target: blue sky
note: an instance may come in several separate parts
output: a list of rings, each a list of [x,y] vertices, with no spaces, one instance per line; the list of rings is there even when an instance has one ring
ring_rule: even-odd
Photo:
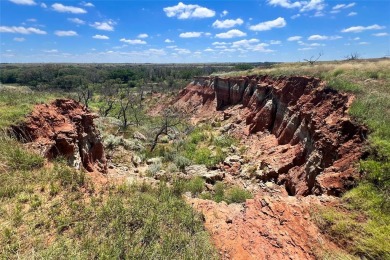
[[[321,60],[343,59],[347,55],[357,52],[364,58],[383,57],[390,54],[390,0],[374,1],[285,0],[175,1],[99,0],[81,1],[0,0],[0,62],[122,62],[126,63],[239,62],[287,61],[301,61],[322,53]]]

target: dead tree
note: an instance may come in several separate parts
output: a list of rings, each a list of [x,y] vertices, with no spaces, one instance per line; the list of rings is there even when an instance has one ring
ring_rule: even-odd
[[[122,122],[122,125],[123,129],[126,129],[128,125],[129,121],[129,111],[128,111],[130,106],[133,101],[130,89],[129,89],[122,90],[122,93],[120,93],[119,104],[120,106],[119,111],[118,118],[121,118]]]
[[[91,100],[93,96],[93,92],[91,88],[92,87],[86,86],[88,85],[84,85],[79,87],[77,93],[78,97],[78,101],[82,103],[88,108],[89,101]]]
[[[142,96],[128,88],[122,90],[119,96],[119,108],[118,119],[122,119],[122,125],[123,129],[126,129],[130,124],[130,122],[132,122],[137,126],[141,125],[142,117],[142,109],[141,102],[137,101]]]
[[[176,109],[172,108],[168,108],[163,111],[163,112],[161,120],[159,123],[159,125],[156,129],[156,131],[154,135],[154,138],[151,145],[150,151],[152,152],[155,148],[158,142],[159,137],[164,134],[168,135],[169,131],[175,129],[175,127],[183,123],[183,118],[182,113]]]
[[[118,93],[119,85],[121,83],[114,80],[110,81],[105,82],[101,89],[100,94],[100,100],[101,104],[99,108],[99,111],[100,115],[106,117],[109,113],[114,107]]]
[[[360,58],[360,54],[357,52],[352,53],[350,54],[345,56],[345,59],[348,60],[358,60]]]
[[[313,64],[319,60],[319,58],[324,54],[321,52],[319,53],[317,58],[313,58],[315,57],[313,56],[312,55],[310,59],[305,59],[303,60],[307,62],[311,65],[315,65]]]

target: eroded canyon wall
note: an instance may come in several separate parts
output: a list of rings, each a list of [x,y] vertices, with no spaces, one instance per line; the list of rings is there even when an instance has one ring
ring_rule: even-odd
[[[335,91],[327,87],[325,83],[318,79],[307,77],[284,77],[274,78],[267,76],[252,76],[250,77],[222,78],[218,77],[198,77],[179,95],[178,104],[184,97],[186,101],[181,103],[181,106],[196,99],[199,110],[205,104],[214,104],[216,110],[223,110],[233,105],[242,104],[238,109],[248,110],[245,120],[245,124],[248,130],[248,134],[266,132],[275,136],[279,145],[293,150],[295,153],[287,153],[291,158],[280,164],[276,163],[271,167],[266,162],[259,166],[264,170],[263,181],[273,180],[280,184],[284,184],[290,195],[297,195],[322,194],[339,195],[351,187],[359,176],[357,169],[357,164],[363,153],[363,146],[367,130],[352,121],[347,112],[354,96]]]

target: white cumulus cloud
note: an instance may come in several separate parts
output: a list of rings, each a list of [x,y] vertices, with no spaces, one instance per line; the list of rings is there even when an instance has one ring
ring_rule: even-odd
[[[234,26],[243,24],[243,20],[239,18],[234,20],[232,19],[228,19],[223,21],[217,20],[211,25],[215,28],[217,28],[224,29],[234,27]]]
[[[341,36],[336,36],[338,35],[333,36],[317,35],[312,35],[308,37],[308,40],[314,41],[315,40],[336,40],[342,38]]]
[[[389,34],[386,32],[382,32],[384,33],[378,33],[372,34],[373,36],[380,37],[388,36]]]
[[[298,8],[302,7],[302,5],[300,1],[292,2],[288,0],[268,0],[268,4],[274,6],[278,6],[291,9],[292,8]]]
[[[253,25],[249,27],[250,30],[257,31],[265,31],[270,30],[274,28],[281,28],[286,26],[287,24],[284,18],[280,17],[279,17],[274,20],[263,22],[256,25]]]
[[[200,36],[204,33],[202,32],[184,32],[186,33],[181,33],[179,36],[179,37],[184,38],[193,38],[202,37]]]
[[[233,29],[226,32],[217,34],[216,33],[215,37],[220,38],[224,38],[226,39],[238,37],[243,37],[247,35],[246,33],[241,31],[237,29]]]
[[[56,49],[53,49],[49,50],[44,50],[45,53],[58,53],[58,50]]]
[[[46,32],[37,28],[31,27],[25,28],[27,27],[17,26],[0,26],[0,32],[3,33],[10,33],[29,34],[38,34],[42,35],[47,34]]]
[[[85,9],[77,7],[71,6],[66,6],[62,4],[58,3],[56,3],[52,5],[53,10],[57,11],[58,12],[70,13],[77,14],[83,14],[88,12]]]
[[[78,18],[68,18],[68,22],[69,21],[76,24],[81,24],[79,25],[85,24],[85,21]]]
[[[123,38],[119,40],[122,42],[124,42],[132,45],[145,44],[146,44],[146,41],[145,41],[138,39],[127,39]]]
[[[298,41],[302,39],[302,37],[300,36],[292,36],[288,38],[287,41]]]
[[[40,6],[43,8],[47,8],[47,5],[45,3],[41,3]]]
[[[279,40],[270,40],[270,44],[273,45],[279,45],[283,43]]]
[[[328,38],[328,36],[318,35],[312,35],[308,37],[308,40],[327,40]]]
[[[168,43],[173,43],[174,41],[175,40],[167,39],[163,42]]]
[[[99,34],[95,35],[91,38],[102,40],[107,40],[110,38],[108,36],[104,35],[97,35]]]
[[[190,50],[182,48],[175,48],[174,50],[179,54],[189,54],[192,52]]]
[[[301,1],[303,4],[302,9],[301,7],[300,12],[305,12],[313,10],[318,11],[316,12],[323,10],[325,7],[324,1],[322,0],[310,0],[309,2],[305,1]]]
[[[114,21],[110,20],[109,21],[103,22],[95,22],[92,24],[90,24],[90,26],[95,28],[95,29],[107,31],[114,31],[114,26],[116,23]]]
[[[346,16],[356,16],[357,14],[357,12],[351,12]]]
[[[215,15],[215,11],[212,10],[198,5],[193,5],[191,4],[187,5],[181,2],[180,2],[175,6],[174,6],[163,8],[164,11],[168,17],[176,17],[179,19],[203,18],[207,18],[216,16]]]
[[[139,38],[148,38],[149,37],[148,34],[144,33],[140,34],[136,37]]]
[[[295,19],[300,17],[302,15],[300,14],[296,14],[292,16],[291,15],[291,19]]]
[[[247,48],[253,44],[256,43],[260,42],[259,41],[258,39],[252,39],[248,40],[244,39],[245,40],[236,41],[232,43],[232,47],[234,48],[243,47]]]
[[[223,45],[227,45],[229,43],[223,42],[213,42],[212,45],[218,45],[216,46],[220,45],[219,46]]]
[[[311,47],[305,47],[303,48],[298,48],[299,51],[303,51],[312,50],[315,48]]]
[[[223,10],[220,16],[222,17],[226,16],[229,12],[227,10]]]
[[[77,32],[71,30],[69,31],[63,31],[57,30],[56,32],[55,30],[55,35],[62,37],[76,36],[78,35]]]
[[[22,5],[36,5],[36,2],[33,0],[8,0],[11,2],[15,4]]]
[[[285,8],[291,9],[296,8],[300,10],[300,12],[305,12],[313,10],[318,11],[320,11],[324,9],[325,5],[323,0],[310,0],[300,1],[280,0],[267,0],[268,4],[272,6],[279,6]]]
[[[353,1],[353,3],[347,4],[338,4],[332,7],[333,10],[345,9],[350,8],[356,5],[355,4]]]
[[[357,33],[362,32],[368,30],[379,30],[387,28],[385,26],[381,26],[376,24],[373,25],[369,26],[353,26],[342,30],[341,32],[346,33],[352,32],[353,33]]]
[[[94,4],[90,2],[82,2],[82,5],[86,7],[94,7]]]

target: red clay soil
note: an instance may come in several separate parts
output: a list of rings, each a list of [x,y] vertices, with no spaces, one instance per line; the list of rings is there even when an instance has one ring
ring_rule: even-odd
[[[33,111],[25,120],[22,124],[12,127],[13,133],[21,140],[28,143],[48,159],[52,159],[60,156],[66,158],[69,164],[76,168],[84,168],[90,172],[97,172],[106,173],[107,169],[107,161],[105,155],[101,137],[93,122],[97,115],[91,112],[83,105],[73,100],[67,99],[58,99],[50,104],[42,104],[36,105]]]
[[[315,224],[310,221],[310,212],[316,205],[325,204],[333,204],[336,198],[328,196],[318,197],[312,195],[305,197],[288,196],[284,191],[273,190],[273,193],[267,192],[257,194],[254,199],[247,200],[244,205],[236,204],[217,203],[209,200],[193,199],[188,199],[189,203],[198,211],[203,213],[205,221],[205,227],[210,233],[222,259],[248,260],[253,259],[315,259],[327,252],[343,252],[323,235],[322,235]]]
[[[260,163],[257,168],[263,172],[262,179],[284,185],[290,195],[328,194],[338,196],[354,185],[356,179],[360,177],[357,170],[357,162],[362,157],[366,131],[364,127],[360,126],[351,120],[347,112],[353,96],[338,92],[326,87],[325,83],[316,78],[300,77],[292,77],[274,78],[263,76],[262,77],[220,78],[213,78],[205,77],[197,78],[182,91],[174,104],[179,107],[194,114],[193,118],[194,122],[210,120],[214,117],[223,117],[225,123],[231,123],[230,132],[238,137],[249,146],[248,157]]]

